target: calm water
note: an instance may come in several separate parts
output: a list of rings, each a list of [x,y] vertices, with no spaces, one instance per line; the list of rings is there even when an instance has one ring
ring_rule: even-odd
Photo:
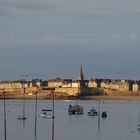
[[[78,101],[79,105],[84,106],[84,115],[78,116],[69,116],[67,111],[69,104],[75,104],[75,101],[65,101],[55,101],[55,140],[140,140],[140,130],[137,130],[137,125],[140,124],[140,101],[104,101],[105,104],[101,103],[101,111],[107,111],[108,115],[107,119],[101,119],[100,128],[100,132],[98,129],[98,116],[94,117],[87,116],[87,112],[93,107],[98,110],[98,101]],[[7,126],[7,140],[35,140],[34,132],[35,118],[34,116],[35,112],[35,101],[26,101],[26,115],[28,119],[24,122],[21,120],[17,120],[17,117],[22,114],[22,100],[6,100]],[[44,119],[37,116],[37,136],[36,140],[51,140],[51,119]],[[3,112],[3,102],[4,101],[0,100],[0,140],[4,140],[4,133]],[[41,110],[45,108],[50,109],[52,106],[52,102],[47,100],[38,100],[38,115]]]

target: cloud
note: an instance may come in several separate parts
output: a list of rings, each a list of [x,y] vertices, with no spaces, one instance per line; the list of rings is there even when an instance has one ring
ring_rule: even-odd
[[[69,33],[64,36],[68,38],[73,38],[77,37],[77,34],[75,33]]]
[[[1,0],[0,3],[0,13],[1,17],[3,14],[4,16],[7,15],[19,15],[40,13],[49,13],[51,11],[59,10],[63,7],[62,6],[49,2],[44,1],[46,0],[23,0],[25,1],[19,0],[11,0],[13,1],[9,0],[5,1],[6,0]]]
[[[71,1],[56,1],[55,3],[55,0],[53,2],[50,0],[5,0],[1,0],[0,3],[0,16],[12,16],[31,15],[35,15],[39,14],[60,16],[73,18],[76,17],[81,18],[85,18],[88,20],[95,19],[99,20],[108,21],[112,20],[118,16],[122,16],[128,14],[126,15],[133,14],[139,14],[140,12],[139,7],[134,8],[134,7],[136,4],[136,2],[134,2],[132,7],[126,5],[126,0],[123,0],[119,2],[115,2],[113,1],[107,0],[107,2],[102,1],[102,2],[96,0],[91,2],[92,1],[86,0],[88,1],[83,1],[79,4],[76,4],[73,0]],[[80,2],[81,1],[77,0],[76,2]]]
[[[57,34],[59,35],[55,34],[56,35],[53,34],[47,35],[42,38],[42,40],[43,40],[46,41],[44,40],[49,41],[53,41],[51,42],[56,41],[64,41],[69,39],[73,39],[81,37],[75,33],[68,33],[66,34]]]
[[[129,33],[128,36],[129,39],[133,40],[137,39],[138,35],[136,33],[132,32],[133,33]]]
[[[73,1],[67,2],[69,1],[65,2],[57,1],[57,4],[55,1],[47,0],[49,1],[43,0],[1,0],[0,3],[0,15],[18,15],[31,14],[42,13],[53,14],[63,16],[70,16],[83,17],[91,19],[93,18],[104,19],[110,19],[114,17],[112,16],[119,16],[123,14],[138,13],[140,13],[139,7],[135,8],[128,6],[127,8],[125,1],[125,0],[122,1],[124,2],[117,3],[110,1],[106,3],[107,2],[100,2],[96,1],[90,2],[89,1],[85,2],[81,2],[81,4],[80,5],[76,4],[73,4]],[[135,2],[134,5],[135,7]]]

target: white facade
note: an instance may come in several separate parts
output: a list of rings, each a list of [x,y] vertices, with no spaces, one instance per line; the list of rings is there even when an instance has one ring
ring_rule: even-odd
[[[72,87],[80,87],[80,83],[78,82],[73,82],[72,85]]]
[[[140,88],[139,84],[135,83],[132,85],[132,91],[138,92]]]

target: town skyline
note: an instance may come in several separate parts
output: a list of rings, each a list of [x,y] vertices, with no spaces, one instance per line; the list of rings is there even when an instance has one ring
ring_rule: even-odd
[[[37,76],[29,74],[21,74],[19,79],[7,79],[1,80],[0,78],[0,82],[13,81],[25,81],[40,80],[45,80],[43,81],[47,80],[45,81],[50,80],[64,80],[64,81],[69,79],[69,80],[71,79],[72,81],[79,80],[77,81],[81,80],[79,81],[86,80],[90,80],[88,81],[93,80],[102,80],[100,79],[105,80],[113,80],[111,81],[116,80],[121,80],[119,81],[124,80],[129,80],[135,82],[133,81],[138,81],[139,83],[140,79],[134,79],[124,78],[120,77],[122,78],[117,77],[119,78],[115,77],[96,77],[92,76],[88,77],[85,77],[85,74],[83,69],[83,65],[81,64],[79,68],[79,72],[78,70],[77,73],[74,78],[70,77],[62,77],[58,76],[48,77],[49,78],[42,77],[38,75],[39,76],[35,75]]]

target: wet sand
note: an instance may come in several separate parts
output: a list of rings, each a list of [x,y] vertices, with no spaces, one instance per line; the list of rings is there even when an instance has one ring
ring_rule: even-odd
[[[78,100],[76,99],[81,100],[140,100],[140,96],[109,96],[103,95],[105,96],[101,95],[103,96],[57,96],[56,94],[55,99],[60,100]],[[6,97],[4,98],[9,99],[23,99],[25,96],[25,99],[29,100],[33,100],[36,99],[36,95],[27,95],[27,93],[24,97],[23,94],[19,94],[17,95],[6,95]],[[42,98],[42,100],[47,99],[52,99],[52,96],[43,95],[39,95],[38,94],[37,99],[41,100]],[[0,96],[0,99],[3,99],[3,96]]]
[[[80,97],[80,99],[91,100],[140,100],[140,96],[87,96],[83,97]]]

